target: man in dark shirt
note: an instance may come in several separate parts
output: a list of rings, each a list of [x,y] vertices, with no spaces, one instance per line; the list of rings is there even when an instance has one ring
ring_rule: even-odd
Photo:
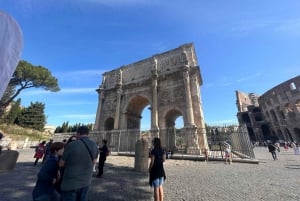
[[[277,150],[275,146],[271,143],[268,144],[268,149],[270,153],[271,153],[274,160],[279,160],[277,159],[276,150]]]
[[[99,170],[97,175],[96,177],[100,178],[103,174],[103,170],[104,164],[106,160],[106,158],[109,154],[109,151],[107,147],[107,140],[103,139],[102,141],[103,145],[100,149],[99,147],[100,155],[99,159],[98,170]]]

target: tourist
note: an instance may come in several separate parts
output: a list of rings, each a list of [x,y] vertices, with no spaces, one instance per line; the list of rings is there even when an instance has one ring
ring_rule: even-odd
[[[285,140],[284,147],[285,151],[289,151],[288,150],[289,145],[288,144]]]
[[[64,150],[64,144],[60,142],[54,142],[50,147],[50,155],[40,170],[38,174],[38,178],[35,186],[32,193],[33,201],[59,201],[59,196],[57,192],[55,190],[55,183],[56,183],[59,176],[58,171],[58,157],[62,155]]]
[[[3,137],[5,136],[0,132],[0,156],[2,152],[2,146],[1,142]]]
[[[277,142],[273,145],[275,146],[277,151],[280,152],[280,144],[281,143]]]
[[[98,169],[98,173],[96,177],[100,178],[103,174],[103,169],[106,159],[106,158],[109,154],[109,151],[107,147],[107,140],[103,139],[102,142],[102,147],[100,148],[99,149],[100,154],[99,159]]]
[[[230,143],[229,145],[226,141],[223,146],[224,147],[225,157],[225,164],[228,164],[229,161],[229,164],[232,164],[231,148]]]
[[[153,144],[154,148],[151,151],[150,156],[151,154],[151,159],[149,167],[149,174],[150,172],[149,179],[149,183],[154,189],[154,201],[163,201],[164,195],[163,188],[163,184],[166,177],[163,165],[164,160],[165,162],[166,156],[165,152],[162,148],[160,139],[156,137],[156,138],[153,139]]]
[[[206,147],[204,150],[204,155],[205,159],[204,157],[206,163],[207,161],[208,163],[208,149]]]
[[[53,139],[49,139],[51,140],[46,144],[45,149],[44,156],[42,162],[43,164],[45,162],[50,155],[50,148],[53,143]]]
[[[61,188],[61,195],[63,201],[86,201],[87,199],[89,187],[91,183],[94,163],[96,163],[97,152],[98,152],[96,143],[88,138],[89,130],[86,126],[82,126],[78,128],[76,136],[77,140],[70,143],[65,147],[65,150],[59,163],[60,167],[64,167],[64,174],[62,179]]]
[[[71,135],[73,136],[70,136],[68,140],[67,139],[66,144],[68,144],[76,140],[77,140],[76,135]]]
[[[43,158],[44,153],[45,151],[45,147],[46,141],[42,141],[36,148],[35,151],[34,158],[36,158],[35,163],[34,161],[34,166],[37,165],[39,159]]]
[[[291,142],[291,146],[293,149],[295,155],[297,155],[299,151],[299,148],[298,150],[297,146],[295,142]]]
[[[268,149],[272,156],[274,160],[278,160],[277,157],[276,152],[277,148],[271,143],[268,144]]]
[[[64,174],[64,169],[65,169],[64,167],[60,167],[59,170],[60,177],[56,183],[55,186],[56,190],[60,193],[61,193],[61,188],[62,178]],[[62,143],[65,144],[65,147],[70,143],[76,140],[77,140],[76,135],[71,135],[73,136],[70,136],[66,143]],[[61,155],[59,158],[60,161],[61,157]]]

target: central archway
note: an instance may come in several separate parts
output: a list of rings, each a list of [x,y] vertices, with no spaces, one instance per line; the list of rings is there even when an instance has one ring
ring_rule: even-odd
[[[149,102],[147,98],[140,96],[134,96],[129,102],[127,107],[126,108],[125,116],[127,124],[127,129],[140,129],[141,124],[142,112],[145,108],[145,107],[149,105]]]

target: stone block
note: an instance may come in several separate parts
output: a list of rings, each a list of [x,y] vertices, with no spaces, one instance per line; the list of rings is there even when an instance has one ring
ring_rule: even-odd
[[[14,150],[3,150],[0,156],[0,171],[9,171],[14,169],[19,155],[19,152]]]

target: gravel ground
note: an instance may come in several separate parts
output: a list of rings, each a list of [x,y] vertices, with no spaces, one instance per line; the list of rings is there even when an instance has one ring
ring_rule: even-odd
[[[166,201],[249,201],[261,200],[262,201],[280,201],[290,201],[300,200],[300,155],[294,155],[291,149],[278,153],[279,160],[274,161],[271,156],[264,147],[255,147],[255,158],[259,160],[259,164],[239,163],[234,163],[228,166],[221,161],[210,161],[206,163],[202,161],[180,160],[167,160],[165,164],[167,179],[164,184],[165,198]],[[89,201],[153,201],[153,189],[148,186],[148,173],[141,173],[134,170],[134,157],[116,156],[112,155],[108,157],[102,178],[93,178],[89,196]],[[0,201],[31,201],[31,193],[36,181],[36,175],[41,165],[33,166],[33,149],[26,149],[24,150],[19,150],[20,154],[16,167],[13,171],[7,172],[0,172]]]

